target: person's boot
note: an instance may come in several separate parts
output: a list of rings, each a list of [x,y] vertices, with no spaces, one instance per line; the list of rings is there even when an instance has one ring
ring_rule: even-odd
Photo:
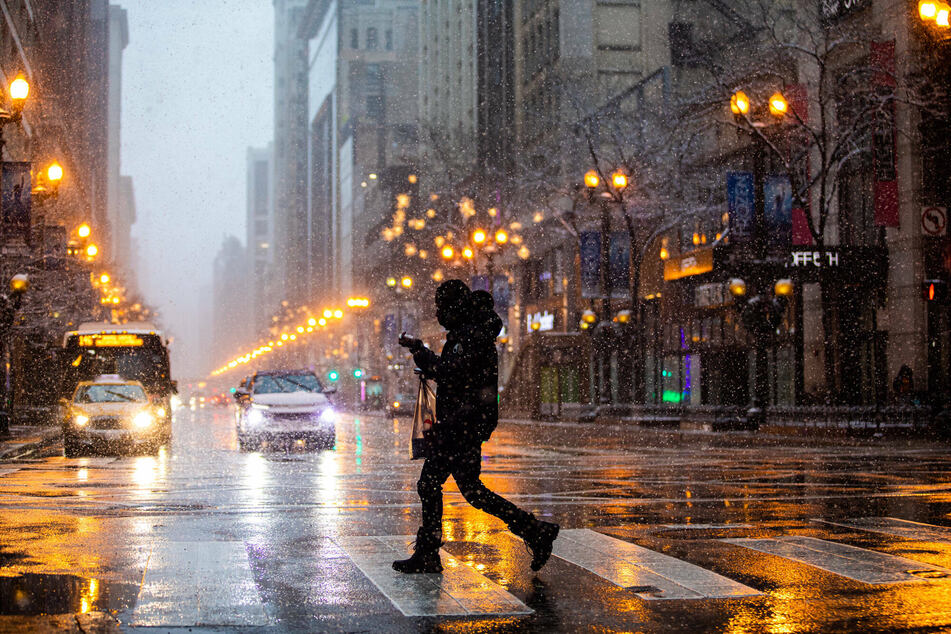
[[[435,573],[441,573],[443,569],[439,555],[440,541],[430,533],[425,533],[423,529],[419,529],[414,547],[414,554],[407,559],[394,561],[392,565],[394,570],[406,574]]]
[[[533,557],[530,566],[533,571],[539,571],[547,562],[551,555],[554,542],[558,534],[560,528],[558,524],[542,521],[531,516],[531,524],[524,526],[512,527],[513,532],[522,538],[532,553]]]

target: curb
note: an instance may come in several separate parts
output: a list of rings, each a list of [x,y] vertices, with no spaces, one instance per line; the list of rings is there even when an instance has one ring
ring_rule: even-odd
[[[54,426],[33,428],[27,433],[20,437],[11,438],[0,442],[0,460],[10,460],[19,458],[38,451],[54,444],[60,439],[61,433],[60,429]]]

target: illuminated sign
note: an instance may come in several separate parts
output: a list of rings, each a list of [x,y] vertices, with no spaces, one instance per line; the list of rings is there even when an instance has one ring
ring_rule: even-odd
[[[79,347],[139,347],[144,345],[143,339],[133,334],[114,334],[101,334],[79,335]]]
[[[664,280],[668,281],[680,279],[685,277],[703,274],[713,270],[713,248],[697,249],[678,258],[673,258],[669,259],[664,262]]]
[[[532,323],[539,322],[539,331],[549,331],[554,329],[554,320],[555,316],[547,311],[543,313],[537,313],[526,315],[527,329],[528,333],[532,331]]]

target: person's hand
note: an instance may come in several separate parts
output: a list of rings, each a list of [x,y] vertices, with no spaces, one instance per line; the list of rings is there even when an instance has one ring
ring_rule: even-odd
[[[407,336],[404,331],[400,336],[398,342],[400,346],[408,348],[410,351],[414,351],[423,346],[421,340]]]

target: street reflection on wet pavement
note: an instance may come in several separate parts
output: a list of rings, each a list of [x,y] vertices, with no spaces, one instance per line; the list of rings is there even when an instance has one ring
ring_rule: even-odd
[[[421,463],[409,461],[409,421],[372,415],[346,416],[339,422],[335,450],[239,452],[229,409],[178,411],[172,444],[153,456],[37,457],[0,464],[0,631],[192,628],[291,631],[627,631],[800,632],[925,630],[951,627],[951,461],[943,444],[893,439],[796,441],[748,433],[684,434],[611,425],[504,422],[485,450],[484,481],[491,488],[565,530],[549,563],[539,574],[530,572],[528,550],[501,522],[469,507],[451,482],[447,486],[442,575],[399,576],[388,565],[409,548],[419,518],[415,482]]]

